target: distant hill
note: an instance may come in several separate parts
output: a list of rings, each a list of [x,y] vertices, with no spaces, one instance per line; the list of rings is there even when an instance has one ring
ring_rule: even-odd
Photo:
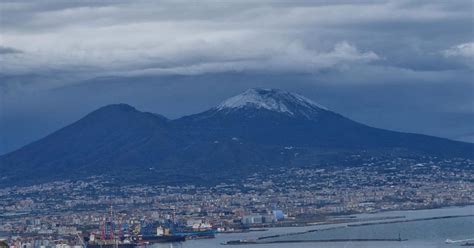
[[[370,127],[344,117],[300,95],[273,89],[249,89],[241,94],[228,99],[217,106],[204,112],[172,120],[156,114],[141,112],[126,104],[108,105],[93,112],[78,121],[18,150],[0,157],[0,185],[21,185],[67,179],[79,179],[97,175],[114,178],[124,183],[187,183],[216,182],[221,180],[234,179],[273,167],[290,166],[322,166],[329,161],[362,152],[376,156],[428,156],[473,158],[474,154],[474,144],[423,135],[397,132]]]

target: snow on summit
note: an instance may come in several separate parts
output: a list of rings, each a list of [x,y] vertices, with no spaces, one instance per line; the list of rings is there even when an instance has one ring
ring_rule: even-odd
[[[326,108],[316,103],[309,99],[297,94],[275,89],[268,89],[252,88],[254,89],[249,89],[242,93],[226,100],[217,106],[216,109],[221,110],[239,109],[244,107],[262,109],[284,113],[290,115],[303,115],[309,118],[309,115],[322,110],[327,110]]]

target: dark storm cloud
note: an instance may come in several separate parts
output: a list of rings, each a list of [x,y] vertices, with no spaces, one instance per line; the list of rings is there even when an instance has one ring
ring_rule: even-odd
[[[14,48],[8,47],[0,46],[0,54],[12,54],[21,53],[23,52],[19,50]]]
[[[249,87],[274,87],[302,93],[340,113],[370,125],[404,131],[418,132],[452,138],[472,141],[474,124],[473,69],[474,51],[472,1],[222,1],[208,0],[196,2],[181,1],[0,1],[1,25],[0,54],[3,48],[8,52],[1,54],[0,81],[1,103],[0,152],[14,149],[72,122],[89,111],[109,103],[126,102],[145,110],[160,113],[172,118],[206,109],[224,99]]]

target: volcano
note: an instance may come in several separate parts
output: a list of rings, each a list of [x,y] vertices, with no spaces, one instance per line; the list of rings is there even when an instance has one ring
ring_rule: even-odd
[[[235,180],[245,175],[278,167],[325,167],[354,155],[375,156],[447,157],[473,158],[474,144],[455,141],[424,135],[396,132],[372,127],[356,122],[328,109],[304,96],[276,89],[256,89],[248,90],[227,100],[204,112],[172,120],[157,114],[140,111],[126,104],[115,104],[106,106],[94,111],[76,122],[20,149],[0,157],[0,186],[25,185],[68,179],[82,179],[94,176],[102,176],[129,183],[169,183],[178,184]]]

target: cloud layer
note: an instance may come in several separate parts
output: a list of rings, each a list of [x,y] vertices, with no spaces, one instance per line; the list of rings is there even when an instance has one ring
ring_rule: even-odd
[[[228,1],[209,0],[191,1],[106,0],[102,1],[26,0],[0,0],[0,154],[17,148],[75,121],[87,113],[106,104],[125,102],[144,110],[163,114],[173,118],[203,110],[250,87],[280,88],[305,95],[338,112],[356,120],[378,127],[411,132],[417,132],[473,142],[474,125],[473,22],[472,11],[474,4],[471,0],[450,1],[366,0],[359,1],[339,0],[306,1],[250,0]]]
[[[197,3],[174,1],[138,1],[128,2],[114,1],[71,3],[60,1],[49,1],[45,4],[32,1],[7,1],[2,3],[3,19],[1,45],[23,53],[10,53],[2,58],[2,74],[22,74],[34,72],[65,71],[71,73],[88,73],[95,76],[125,74],[196,74],[235,71],[252,71],[313,73],[352,64],[378,64],[413,69],[434,66],[427,62],[438,54],[463,56],[473,50],[467,32],[461,26],[439,36],[433,28],[469,21],[472,17],[470,1],[448,4],[444,1],[429,1],[416,4],[408,1],[369,1],[353,4],[349,1],[334,1],[310,3],[298,2],[263,1],[258,3],[242,1],[224,2],[210,0]],[[439,43],[433,43],[433,38],[438,39]]]

